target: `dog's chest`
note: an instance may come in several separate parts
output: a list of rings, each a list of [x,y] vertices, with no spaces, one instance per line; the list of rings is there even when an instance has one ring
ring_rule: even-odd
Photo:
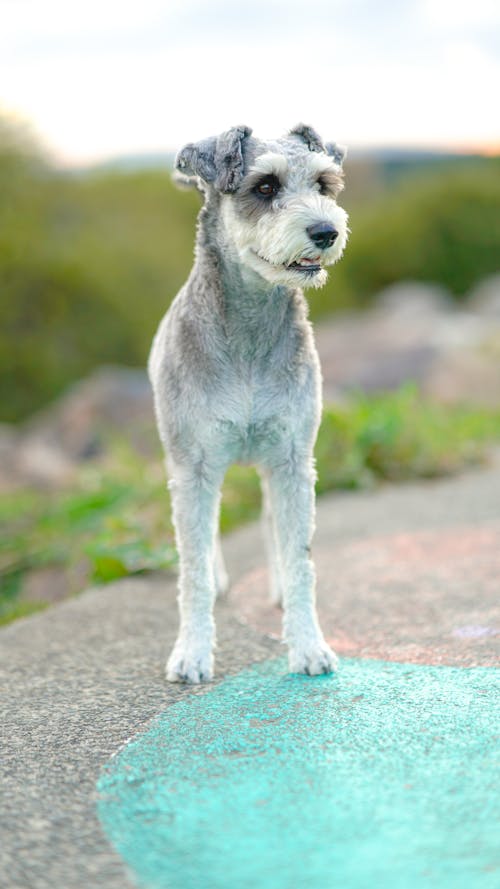
[[[156,405],[161,418],[164,439],[170,447],[184,454],[189,451],[215,455],[222,463],[241,462],[257,462],[271,457],[280,459],[292,439],[310,440],[319,421],[321,396],[319,363],[310,325],[298,304],[277,305],[263,306],[259,316],[238,304],[238,312],[194,314],[188,300],[179,300],[167,316],[162,334],[157,340],[151,371],[156,382]]]
[[[251,462],[283,446],[301,425],[311,425],[315,423],[319,408],[319,370],[315,353],[304,354],[302,350],[299,354],[280,355],[276,352],[270,355],[239,356],[239,361],[229,363],[214,387],[210,401],[210,411],[217,435],[222,437],[234,460],[240,462]]]

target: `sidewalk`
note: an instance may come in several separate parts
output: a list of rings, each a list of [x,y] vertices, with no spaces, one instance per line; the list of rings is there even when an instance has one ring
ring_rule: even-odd
[[[96,781],[109,758],[155,716],[181,700],[188,709],[191,696],[199,698],[245,668],[285,653],[275,637],[279,632],[279,614],[267,605],[263,547],[258,526],[249,526],[227,537],[224,547],[234,586],[227,600],[217,604],[218,649],[215,684],[199,688],[170,685],[163,681],[163,664],[177,627],[175,580],[169,578],[130,579],[87,592],[48,611],[20,621],[0,631],[0,667],[4,747],[0,768],[3,804],[0,851],[0,886],[9,889],[76,889],[86,885],[115,889],[133,886],[122,862],[105,838],[96,813]],[[314,554],[318,570],[318,603],[324,631],[340,655],[396,662],[464,667],[499,665],[500,524],[500,469],[498,465],[453,479],[383,488],[372,493],[332,495],[319,499]]]

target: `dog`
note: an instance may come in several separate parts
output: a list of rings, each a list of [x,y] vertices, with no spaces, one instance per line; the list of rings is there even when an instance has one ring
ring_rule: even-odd
[[[346,150],[334,143],[324,143],[314,128],[300,123],[282,138],[270,142],[256,138],[248,126],[236,126],[221,135],[182,147],[174,162],[178,181],[198,188],[205,200],[198,217],[195,257],[191,273],[162,320],[154,339],[148,365],[159,432],[165,451],[179,560],[179,633],[166,667],[167,680],[197,683],[213,679],[215,632],[213,608],[216,595],[227,589],[228,582],[218,538],[220,491],[225,472],[232,463],[253,463],[261,475],[269,552],[272,601],[283,606],[283,635],[288,647],[290,671],[313,675],[335,671],[337,659],[322,635],[315,609],[315,574],[310,552],[314,523],[314,446],[322,409],[320,368],[302,287],[321,287],[328,277],[325,267],[340,259],[348,236],[348,215],[335,201],[343,186],[342,165]]]

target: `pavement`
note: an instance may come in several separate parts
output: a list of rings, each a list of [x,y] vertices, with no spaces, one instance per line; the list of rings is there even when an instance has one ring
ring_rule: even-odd
[[[246,886],[236,862],[268,862],[252,879],[258,889],[294,889],[320,879],[327,888],[362,889],[367,886],[421,887],[494,889],[499,877],[493,872],[491,787],[493,688],[500,652],[500,463],[453,478],[384,487],[372,492],[323,496],[318,502],[314,555],[318,574],[318,606],[324,631],[342,658],[338,677],[288,677],[279,637],[280,613],[267,604],[264,549],[257,524],[239,530],[223,540],[233,586],[227,598],[217,603],[218,646],[215,682],[203,687],[171,685],[163,680],[163,665],[177,628],[175,578],[159,575],[122,581],[90,591],[0,630],[0,690],[2,702],[0,885],[3,889],[71,889],[85,886],[127,889],[133,886],[234,889]],[[252,838],[251,845],[229,832],[208,830],[224,812]],[[273,788],[281,813],[303,811],[304,818],[268,819],[265,786]],[[310,837],[327,837],[338,811],[339,844],[329,842],[328,859]],[[257,780],[248,763],[259,766],[260,789],[248,823],[242,816]],[[298,863],[282,840],[288,825],[295,839],[291,845],[308,850]],[[351,827],[362,823],[364,811],[373,829],[368,837]],[[395,835],[410,857],[393,856]],[[411,806],[401,789],[417,787]],[[415,750],[406,775],[404,750]],[[241,779],[243,797],[229,798]],[[291,785],[302,788],[300,798],[288,796]],[[163,826],[156,839],[148,844],[156,823]],[[442,813],[439,831],[430,808]],[[288,863],[272,858],[281,847]],[[401,783],[386,788],[388,774]],[[139,837],[130,826],[147,825]],[[322,802],[311,810],[310,793]],[[184,768],[186,783],[174,783]],[[210,813],[210,819],[199,823],[200,812]],[[330,878],[321,870],[327,860]]]

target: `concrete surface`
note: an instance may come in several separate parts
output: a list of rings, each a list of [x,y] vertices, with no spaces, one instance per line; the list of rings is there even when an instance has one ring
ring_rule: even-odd
[[[120,889],[132,886],[123,864],[104,837],[96,815],[96,783],[103,764],[133,735],[145,727],[151,718],[183,697],[203,693],[208,689],[167,684],[162,675],[168,647],[174,642],[177,621],[174,579],[152,578],[145,580],[125,580],[105,588],[92,590],[73,600],[4,628],[0,633],[0,692],[2,713],[0,767],[0,886],[4,889],[82,889],[87,886]],[[278,645],[240,624],[222,602],[218,607],[219,677],[237,672],[249,664],[276,655]]]
[[[500,662],[500,467],[498,463],[489,469],[472,471],[457,478],[400,485],[368,493],[334,495],[319,501],[313,552],[318,574],[318,609],[323,630],[338,654],[420,663],[465,666],[498,666]],[[230,594],[234,609],[248,625],[279,639],[281,614],[270,605],[264,593],[267,583],[267,570],[263,564],[237,581]]]
[[[157,576],[138,580],[131,579],[85,593],[46,612],[22,620],[0,631],[0,674],[2,706],[0,885],[3,889],[69,889],[88,885],[121,889],[133,885],[123,863],[103,835],[96,812],[96,783],[108,759],[135,733],[148,728],[151,719],[178,702],[209,693],[213,687],[187,688],[165,684],[162,673],[166,652],[174,640],[177,622],[174,579]],[[340,653],[396,661],[469,667],[498,664],[498,630],[500,470],[498,465],[459,478],[387,488],[370,493],[333,495],[319,500],[314,551],[318,565],[320,609],[326,631]],[[279,616],[268,607],[264,585],[264,552],[258,527],[250,526],[225,539],[228,567],[235,583],[226,601],[217,604],[219,646],[216,684],[256,662],[283,655],[283,647],[267,633],[279,632]]]

